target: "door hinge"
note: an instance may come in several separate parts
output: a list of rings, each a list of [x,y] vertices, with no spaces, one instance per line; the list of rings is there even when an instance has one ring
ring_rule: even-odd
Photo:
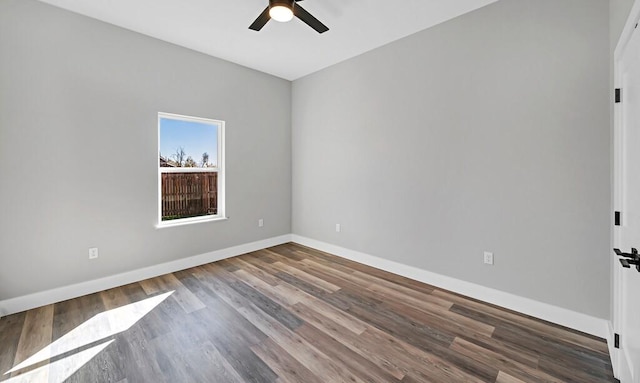
[[[620,88],[616,88],[615,91],[615,103],[620,103],[621,101],[621,90]]]
[[[620,335],[616,333],[614,335],[614,347],[617,349],[621,348],[620,347]]]
[[[620,226],[621,224],[621,212],[617,211],[615,211],[614,216],[614,222],[615,226]]]

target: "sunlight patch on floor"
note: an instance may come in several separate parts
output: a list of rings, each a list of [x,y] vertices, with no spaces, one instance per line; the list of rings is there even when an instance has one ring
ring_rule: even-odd
[[[9,379],[4,383],[17,383],[50,382],[62,383],[77,371],[81,367],[112,343],[114,339],[101,344],[38,368]]]
[[[175,291],[165,293],[98,314],[83,323],[71,331],[6,372],[4,375],[18,371],[66,353],[76,350],[127,330],[140,320]],[[62,382],[114,341],[113,339],[77,353],[7,380],[7,382],[30,382],[39,381]]]

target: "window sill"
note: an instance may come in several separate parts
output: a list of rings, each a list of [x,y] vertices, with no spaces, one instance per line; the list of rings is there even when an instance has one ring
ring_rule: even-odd
[[[220,221],[224,221],[228,219],[228,217],[223,217],[217,216],[215,217],[204,217],[188,218],[169,221],[159,223],[155,225],[155,229],[161,229],[194,224],[201,223]]]

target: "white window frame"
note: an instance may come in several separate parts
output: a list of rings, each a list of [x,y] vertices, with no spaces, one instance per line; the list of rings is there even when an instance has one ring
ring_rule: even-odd
[[[225,130],[225,121],[206,118],[196,117],[169,113],[159,112],[157,129],[158,135],[158,149],[157,153],[160,153],[160,128],[162,119],[168,119],[202,123],[218,126],[217,133],[217,152],[216,167],[206,168],[195,168],[181,167],[177,168],[167,167],[160,167],[160,159],[157,154],[158,182],[157,186],[158,194],[158,205],[157,228],[169,227],[197,223],[224,220],[227,218],[225,214],[225,158],[224,154]],[[217,215],[205,215],[196,217],[182,218],[165,221],[162,220],[162,173],[217,173]]]

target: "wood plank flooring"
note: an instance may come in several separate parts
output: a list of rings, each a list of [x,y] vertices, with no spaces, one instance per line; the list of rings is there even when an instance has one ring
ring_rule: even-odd
[[[511,383],[536,382],[614,382],[606,343],[601,339],[528,317],[302,246],[290,243],[17,314],[0,319],[0,381],[15,382],[139,382],[273,382],[288,383],[367,382],[488,382]]]

